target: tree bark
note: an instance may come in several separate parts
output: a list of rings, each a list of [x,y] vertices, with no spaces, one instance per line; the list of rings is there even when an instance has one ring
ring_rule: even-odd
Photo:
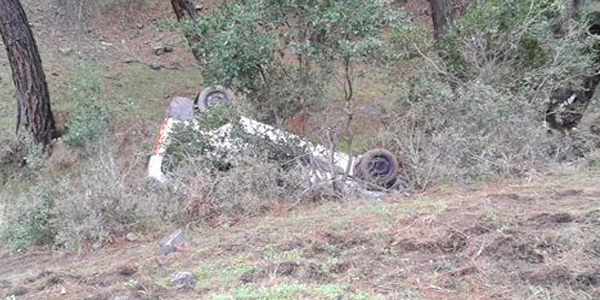
[[[178,22],[186,18],[190,18],[191,20],[195,20],[198,15],[195,7],[190,1],[186,0],[171,0],[173,10],[176,15]],[[193,33],[185,29],[184,34],[189,45],[193,50],[195,44],[199,41],[199,37]],[[201,54],[194,50],[191,51],[197,61],[201,61]]]
[[[0,0],[0,33],[7,52],[12,72],[13,81],[16,89],[17,115],[17,124],[16,129],[17,133],[21,125],[32,134],[36,142],[48,145],[56,135],[56,128],[51,108],[49,94],[40,56],[27,18],[19,0]]]
[[[434,32],[434,38],[437,39],[441,37],[443,33],[444,28],[452,22],[452,0],[429,0],[431,6],[432,12],[432,17]]]
[[[197,17],[197,14],[195,6],[189,1],[187,0],[171,0],[171,5],[172,3],[173,10],[176,15],[178,21],[180,21],[185,18],[186,18],[186,15],[193,20]]]
[[[584,6],[585,2],[585,0],[572,0],[571,5],[569,5],[567,10],[568,16],[571,19],[575,19],[583,6]]]

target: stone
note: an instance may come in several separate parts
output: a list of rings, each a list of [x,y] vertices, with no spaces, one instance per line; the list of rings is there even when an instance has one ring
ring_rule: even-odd
[[[92,251],[96,251],[101,250],[104,246],[104,244],[100,242],[96,242],[91,245],[91,249]]]
[[[183,271],[181,272],[176,272],[171,275],[171,279],[170,280],[171,286],[172,286],[178,289],[185,288],[193,288],[195,285],[196,281],[194,276],[192,272],[187,271]]]
[[[66,56],[72,53],[73,50],[71,48],[67,47],[62,47],[58,48],[59,53],[60,53],[65,56]]]
[[[164,46],[162,45],[156,45],[152,47],[152,49],[155,55],[159,56],[164,53]]]
[[[157,63],[153,63],[149,65],[150,69],[155,70],[160,70],[162,67],[162,65]]]
[[[356,107],[356,112],[363,115],[372,116],[378,116],[382,114],[382,113],[381,109],[372,104],[368,103],[359,103]]]
[[[160,253],[166,255],[167,255],[185,246],[187,242],[183,234],[182,230],[179,229],[174,232],[168,237],[161,241],[160,248]]]
[[[128,233],[125,237],[125,240],[130,242],[134,242],[138,240],[139,239],[138,235],[132,232]]]
[[[171,52],[175,49],[173,47],[169,45],[165,45],[163,48],[163,51],[166,53]]]

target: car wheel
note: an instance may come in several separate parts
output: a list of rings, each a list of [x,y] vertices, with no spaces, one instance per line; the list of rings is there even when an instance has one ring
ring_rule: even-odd
[[[221,105],[231,105],[234,100],[234,96],[232,92],[225,88],[221,86],[215,86],[206,88],[199,94],[195,101],[195,105],[200,111],[207,112],[216,106]]]
[[[391,152],[383,149],[373,149],[364,154],[356,166],[356,175],[364,180],[378,185],[387,188],[392,186],[398,177],[399,165],[397,160]]]

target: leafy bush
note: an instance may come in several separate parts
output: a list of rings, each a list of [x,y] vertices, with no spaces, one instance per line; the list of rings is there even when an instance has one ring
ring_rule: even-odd
[[[414,187],[421,188],[432,182],[445,179],[469,183],[501,176],[532,176],[541,169],[556,162],[573,161],[592,149],[599,138],[586,133],[587,128],[565,135],[549,133],[543,124],[547,105],[553,92],[560,88],[582,89],[584,78],[594,73],[594,39],[587,35],[585,22],[574,20],[564,24],[559,33],[553,20],[562,12],[561,1],[527,1],[523,0],[503,1],[489,0],[476,5],[454,24],[434,49],[435,53],[423,54],[424,61],[409,80],[410,92],[395,108],[402,117],[397,119],[388,135],[388,146],[407,156],[406,161]]]
[[[208,133],[228,123],[236,124],[239,117],[232,106],[223,106],[219,105],[212,107],[210,113],[198,113],[194,116],[193,125],[186,123],[179,123],[174,126],[170,135],[169,147],[165,156],[171,166],[176,166],[188,160],[194,160],[201,155],[208,145],[208,141],[211,137]]]
[[[98,141],[106,134],[110,120],[111,112],[110,107],[103,97],[102,90],[101,74],[84,64],[79,64],[79,74],[73,85],[75,105],[75,111],[68,123],[68,132],[63,137],[64,142],[73,147],[84,148],[89,144]]]
[[[499,0],[490,0],[476,4],[461,18],[455,21],[438,45],[443,51],[450,70],[457,76],[472,79],[490,66],[502,66],[516,71],[553,72],[539,75],[551,75],[557,80],[567,80],[575,74],[591,74],[590,54],[594,56],[584,30],[584,22],[559,24],[557,20],[565,9],[563,1],[553,0],[536,1],[518,0],[505,1]],[[552,67],[562,67],[561,72],[555,72]]]
[[[394,50],[401,58],[408,59],[420,56],[419,51],[427,53],[433,45],[433,40],[431,30],[426,25],[412,22],[397,22],[392,28],[391,37],[391,41]]]
[[[207,83],[228,86],[247,96],[260,120],[274,122],[293,115],[304,106],[321,106],[325,87],[334,80],[344,92],[346,101],[352,99],[352,64],[358,62],[376,63],[392,56],[387,51],[386,42],[379,36],[385,25],[394,21],[396,16],[388,1],[371,0],[367,1],[314,1],[294,0],[286,1],[264,0],[253,0],[240,3],[229,3],[195,21],[188,21],[185,26],[192,48],[203,67],[203,75]]]
[[[21,250],[31,246],[37,246],[55,243],[54,242],[58,232],[57,221],[57,217],[53,195],[48,189],[41,189],[40,192],[22,196],[15,199],[14,203],[6,203],[6,205],[12,205],[17,208],[10,214],[6,214],[8,219],[4,221],[0,230],[0,238],[16,250]]]

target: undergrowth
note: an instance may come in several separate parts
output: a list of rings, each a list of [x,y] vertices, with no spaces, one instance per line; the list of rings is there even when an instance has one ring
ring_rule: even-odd
[[[91,66],[83,62],[77,65],[78,71],[73,85],[75,109],[69,121],[68,125],[69,130],[61,140],[70,146],[80,148],[84,148],[98,142],[102,138],[108,136],[109,125],[113,112],[111,107],[104,97],[102,89],[101,74]]]
[[[366,97],[385,91],[385,100],[369,99],[377,106],[386,108],[377,117],[361,123],[364,136],[355,139],[361,149],[380,147],[392,150],[401,161],[404,175],[416,191],[447,183],[472,183],[501,178],[533,178],[545,170],[585,160],[600,142],[590,129],[597,123],[567,133],[551,132],[543,125],[546,109],[554,90],[561,88],[582,88],[583,77],[594,74],[597,37],[590,36],[583,21],[569,20],[556,30],[555,18],[565,12],[560,1],[477,1],[459,17],[438,42],[427,36],[427,28],[386,13],[389,2],[369,1],[373,13],[350,11],[338,1],[320,2],[324,10],[305,16],[299,1],[279,3],[285,7],[270,6],[269,22],[258,22],[263,11],[237,3],[229,3],[198,23],[186,23],[183,30],[193,30],[208,38],[191,47],[205,55],[207,69],[227,78],[204,78],[211,83],[224,82],[235,87],[263,119],[279,123],[291,117],[304,106],[315,108],[327,107],[336,101],[351,103],[352,93]],[[0,193],[0,205],[3,213],[0,238],[17,249],[46,244],[70,248],[76,247],[85,239],[112,240],[119,232],[166,223],[210,225],[232,224],[246,217],[257,216],[269,211],[290,209],[299,204],[318,198],[308,192],[305,180],[310,171],[303,168],[290,156],[270,156],[257,145],[243,149],[242,154],[220,163],[206,158],[205,141],[194,131],[178,127],[184,134],[174,141],[169,154],[176,164],[169,174],[170,184],[159,185],[144,178],[148,142],[139,142],[158,131],[156,126],[134,123],[131,116],[122,120],[123,103],[111,98],[102,83],[104,69],[94,65],[101,60],[85,59],[78,61],[75,79],[69,87],[73,89],[72,109],[67,134],[55,143],[53,156],[46,158],[34,146],[20,147],[13,170],[19,174],[0,181],[10,191]],[[129,105],[129,112],[144,107],[158,107],[165,93],[146,83],[147,97],[113,97],[122,101],[156,101],[155,105]],[[316,134],[331,147],[353,131],[331,126]],[[205,129],[213,129],[238,118],[224,111],[213,119],[200,117]],[[361,78],[362,68],[377,71],[379,76],[363,91],[351,90]],[[296,12],[298,24],[289,23],[277,12]],[[339,105],[330,109],[347,117],[351,105]],[[295,25],[310,26],[312,36],[304,36]],[[230,28],[229,15],[247,28]],[[15,153],[12,148],[1,153],[3,166],[6,157]],[[277,3],[256,0],[248,4],[273,5]],[[411,65],[410,71],[398,72],[400,64]],[[136,144],[132,152],[122,151],[126,144]],[[126,132],[114,132],[117,128],[143,128]],[[367,28],[351,21],[366,21]],[[356,11],[362,2],[352,1]],[[156,72],[146,77],[150,79],[163,73]],[[355,28],[358,36],[348,35]]]
[[[594,48],[597,38],[589,35],[585,21],[571,20],[562,26],[560,32],[556,30],[555,18],[563,12],[562,1],[488,1],[475,4],[445,32],[445,36],[428,49],[414,45],[422,63],[413,71],[414,76],[405,81],[399,78],[393,80],[409,92],[397,101],[394,110],[399,116],[388,128],[386,145],[405,157],[415,186],[424,189],[429,183],[457,181],[467,183],[487,180],[498,177],[530,177],[558,163],[573,162],[593,151],[599,137],[589,134],[590,127],[582,127],[566,135],[550,131],[544,125],[545,113],[553,92],[560,88],[583,89],[583,79],[595,73],[594,58],[597,54]],[[404,34],[416,35],[409,30]]]

